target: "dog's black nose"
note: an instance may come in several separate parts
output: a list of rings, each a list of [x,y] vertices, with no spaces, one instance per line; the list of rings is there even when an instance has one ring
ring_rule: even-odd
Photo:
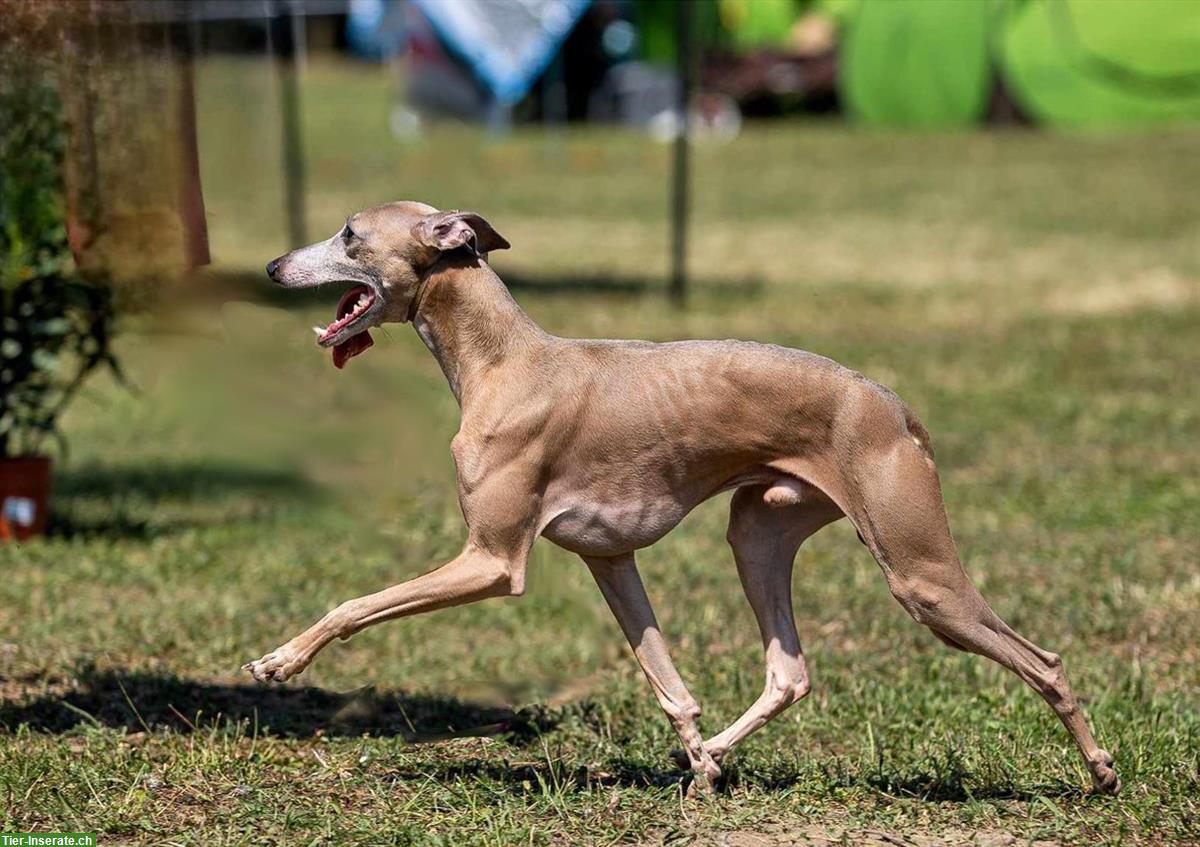
[[[277,259],[267,263],[266,268],[266,273],[270,278],[274,279],[279,266],[279,260]]]

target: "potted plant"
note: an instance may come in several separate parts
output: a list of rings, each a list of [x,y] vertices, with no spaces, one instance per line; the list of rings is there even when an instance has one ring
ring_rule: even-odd
[[[28,537],[45,529],[50,476],[50,450],[65,446],[58,425],[64,410],[89,375],[102,366],[121,376],[110,347],[117,311],[146,310],[173,284],[188,282],[191,271],[209,261],[196,138],[195,97],[190,47],[184,31],[145,4],[116,4],[99,0],[0,0],[5,26],[0,26],[0,539]]]
[[[50,486],[50,450],[63,444],[57,422],[87,375],[103,364],[117,369],[110,347],[114,318],[111,289],[97,277],[86,277],[76,269],[68,243],[63,164],[66,139],[62,104],[55,89],[32,63],[4,63],[0,68],[0,541],[26,538],[45,530]]]

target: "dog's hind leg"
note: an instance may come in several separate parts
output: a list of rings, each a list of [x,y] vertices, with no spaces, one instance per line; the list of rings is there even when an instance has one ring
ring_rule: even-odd
[[[633,649],[661,707],[674,727],[684,747],[689,765],[701,790],[710,790],[712,781],[720,776],[720,769],[705,750],[697,722],[702,710],[686,687],[673,663],[637,570],[634,557],[631,553],[619,557],[607,558],[584,557],[609,606]]]
[[[874,471],[855,475],[847,509],[886,575],[891,592],[915,620],[927,626],[946,644],[988,657],[1012,671],[1040,694],[1060,718],[1082,753],[1098,793],[1117,793],[1120,785],[1109,754],[1097,746],[1069,685],[1060,656],[1042,649],[1014,631],[996,615],[963,571],[950,534],[936,471],[927,450],[910,438],[901,438],[865,459]]]
[[[761,695],[736,721],[705,743],[705,750],[719,763],[731,749],[808,693],[809,679],[795,623],[792,605],[791,582],[795,553],[806,538],[842,515],[841,509],[810,488],[802,505],[776,505],[779,499],[766,496],[774,490],[763,485],[739,488],[732,497],[727,539],[732,548],[742,586],[758,622],[766,659],[766,681]],[[674,756],[677,766],[686,766],[688,761],[677,750]]]

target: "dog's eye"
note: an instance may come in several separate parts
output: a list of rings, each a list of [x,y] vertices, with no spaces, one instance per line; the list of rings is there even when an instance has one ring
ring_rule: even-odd
[[[351,228],[349,224],[346,224],[341,234],[343,239],[347,244],[354,238],[356,234]]]

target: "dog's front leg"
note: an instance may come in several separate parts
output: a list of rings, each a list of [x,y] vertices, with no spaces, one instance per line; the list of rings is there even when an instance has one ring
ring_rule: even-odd
[[[711,792],[713,782],[721,776],[720,768],[705,749],[697,723],[701,709],[686,687],[673,663],[637,570],[633,553],[612,558],[584,557],[607,602],[633,649],[636,657],[661,706],[681,740],[695,779],[692,787],[703,793]]]
[[[275,650],[243,666],[257,680],[282,682],[304,670],[320,650],[336,638],[344,639],[373,624],[392,619],[495,597],[522,594],[524,582],[525,553],[507,555],[489,551],[470,540],[463,552],[450,562],[433,571],[379,592],[342,603],[313,626]]]

